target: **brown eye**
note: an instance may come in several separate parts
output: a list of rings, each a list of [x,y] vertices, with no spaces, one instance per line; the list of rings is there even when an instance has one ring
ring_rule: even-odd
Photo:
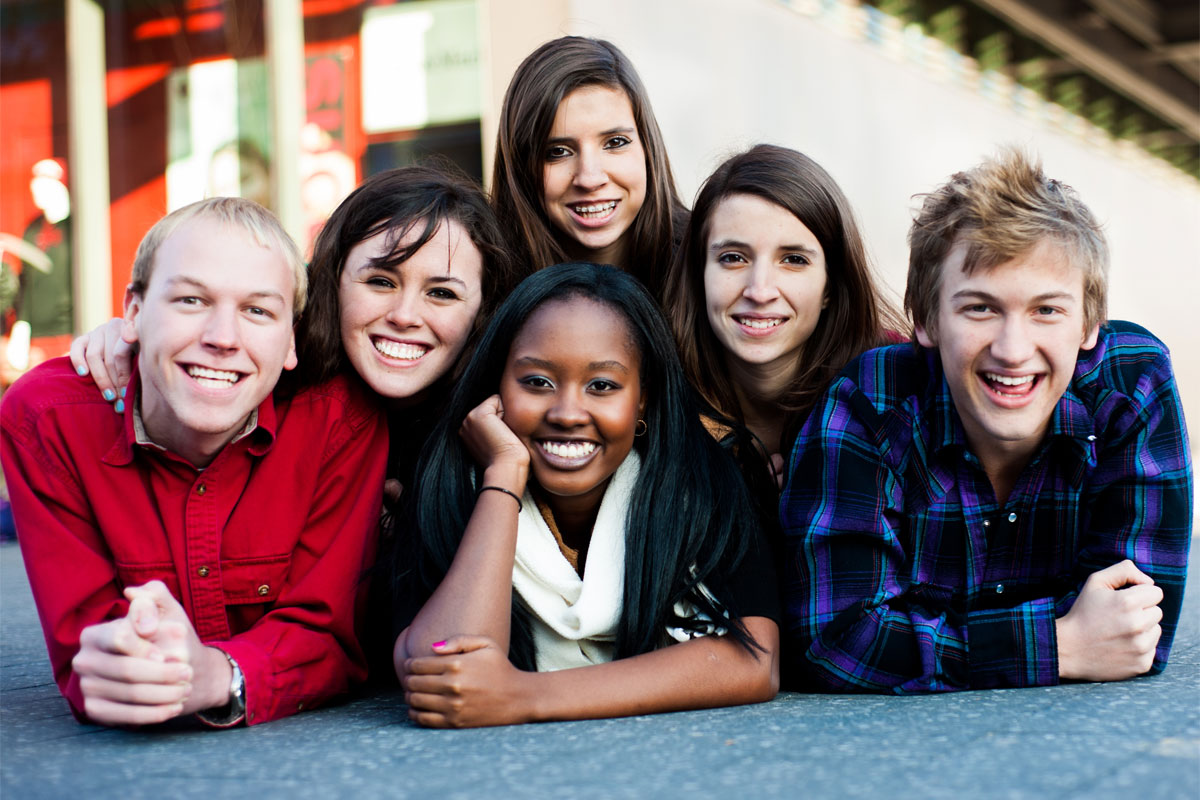
[[[535,375],[523,378],[519,380],[519,384],[535,389],[553,389],[554,385],[551,381],[543,376]]]

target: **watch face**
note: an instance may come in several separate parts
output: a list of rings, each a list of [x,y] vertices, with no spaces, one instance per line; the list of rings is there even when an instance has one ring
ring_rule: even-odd
[[[230,693],[232,705],[240,707],[239,710],[244,710],[245,704],[244,698],[245,694],[245,681],[244,676],[238,664],[231,658],[232,676]]]

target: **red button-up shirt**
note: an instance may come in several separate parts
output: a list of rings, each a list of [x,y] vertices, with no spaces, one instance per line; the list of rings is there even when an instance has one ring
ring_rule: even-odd
[[[238,662],[246,681],[246,721],[251,724],[286,716],[338,693],[365,676],[365,661],[355,635],[355,620],[365,598],[363,572],[373,558],[387,451],[386,423],[382,412],[355,384],[340,378],[279,402],[270,397],[258,407],[256,428],[228,444],[203,471],[154,445],[136,443],[133,389],[124,416],[116,415],[89,378],[78,378],[65,357],[45,363],[21,378],[4,396],[0,416],[0,458],[7,481],[19,539],[57,683],[78,717],[83,718],[83,697],[71,665],[84,627],[123,616],[128,611],[122,588],[159,578],[184,607],[202,641],[225,651]]]

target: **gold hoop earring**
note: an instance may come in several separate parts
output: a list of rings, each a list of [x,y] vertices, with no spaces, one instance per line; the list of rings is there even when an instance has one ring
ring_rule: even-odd
[[[648,426],[644,419],[637,419],[635,426],[635,437],[640,437],[645,435],[648,430]]]

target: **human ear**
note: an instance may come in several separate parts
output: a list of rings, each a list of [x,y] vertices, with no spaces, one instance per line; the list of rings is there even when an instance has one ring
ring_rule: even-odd
[[[288,371],[294,369],[298,363],[295,341],[294,331],[289,338],[288,352],[283,365],[283,370]]]
[[[124,341],[131,344],[136,343],[139,339],[137,327],[137,319],[142,309],[144,299],[141,294],[134,291],[131,283],[126,287],[124,299],[124,319],[121,336]]]
[[[1090,350],[1094,348],[1098,340],[1099,322],[1091,328],[1090,332],[1086,331],[1080,347],[1081,350]]]
[[[914,324],[914,332],[918,341],[921,346],[932,349],[937,347],[936,337],[923,324]]]

